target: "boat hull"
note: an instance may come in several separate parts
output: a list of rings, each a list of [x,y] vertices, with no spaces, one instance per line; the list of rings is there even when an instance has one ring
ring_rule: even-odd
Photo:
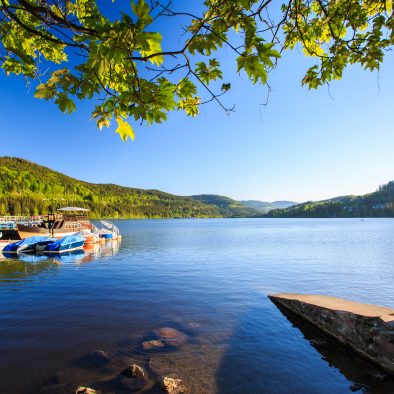
[[[28,238],[34,236],[46,236],[50,237],[51,235],[50,231],[46,228],[30,226],[26,225],[18,224],[18,233],[20,238],[23,239]]]
[[[45,253],[61,253],[68,252],[84,248],[83,247],[85,242],[85,238],[80,235],[75,235],[71,236],[67,236],[59,240],[57,240],[47,245],[43,251]]]
[[[44,227],[32,226],[20,224],[17,225],[19,237],[23,239],[33,236],[38,236],[36,235],[52,237],[58,239],[62,238],[66,236],[73,235],[78,232],[82,230],[90,230],[92,225],[88,222],[67,222],[64,227],[59,228],[49,229]]]
[[[62,245],[60,247],[53,250],[45,250],[42,252],[47,253],[64,253],[73,251],[78,250],[83,248],[84,244],[83,240],[79,242],[76,242],[68,244]]]
[[[16,241],[18,242],[11,243],[7,245],[3,248],[3,253],[12,254],[16,254],[18,253],[18,249],[22,241]]]

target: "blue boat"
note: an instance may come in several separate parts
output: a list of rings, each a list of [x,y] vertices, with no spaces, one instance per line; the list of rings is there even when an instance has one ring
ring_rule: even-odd
[[[12,254],[16,254],[18,248],[23,241],[24,240],[22,240],[6,245],[3,249],[3,253]]]
[[[83,247],[85,242],[85,238],[78,234],[74,235],[69,235],[62,238],[54,242],[49,243],[43,250],[44,253],[62,253],[80,249],[84,248]]]
[[[19,241],[9,244],[3,248],[4,253],[12,254],[33,252],[36,250],[36,246],[41,243],[42,244],[53,242],[53,239],[49,237],[39,236],[32,236],[34,237],[29,237]]]

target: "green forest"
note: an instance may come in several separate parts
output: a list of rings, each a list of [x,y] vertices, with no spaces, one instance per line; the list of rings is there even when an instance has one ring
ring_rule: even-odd
[[[91,218],[201,218],[242,217],[291,218],[336,217],[394,217],[394,180],[382,186],[375,192],[362,196],[345,196],[322,201],[311,201],[281,209],[274,209],[265,214],[256,209],[246,206],[246,202],[237,201],[227,197],[215,195],[178,196],[155,190],[146,190],[109,184],[97,184],[81,181],[23,159],[8,157],[0,157],[0,215],[37,215],[50,213],[63,206],[77,206],[91,209]]]
[[[361,196],[349,196],[339,197],[328,200],[313,202],[307,202],[284,209],[280,209],[272,210],[264,216],[266,217],[301,218],[317,218],[334,217],[338,218],[345,217],[394,217],[394,180],[384,185],[380,186],[376,192],[371,193]]]
[[[195,218],[218,217],[249,217],[256,216],[257,212],[236,201],[225,197],[219,205],[198,196],[193,197],[182,197],[154,190],[145,190],[120,186],[112,184],[96,184],[84,182],[23,159],[7,157],[0,157],[0,215],[36,215],[50,213],[61,207],[68,206],[74,206],[90,208],[92,218]]]

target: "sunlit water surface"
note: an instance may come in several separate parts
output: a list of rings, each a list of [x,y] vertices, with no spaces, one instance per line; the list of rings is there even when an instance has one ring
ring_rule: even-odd
[[[348,393],[355,389],[354,383],[364,384],[360,391],[379,393],[394,393],[394,384],[391,378],[380,379],[378,370],[291,316],[286,317],[267,297],[268,293],[289,292],[328,294],[365,302],[394,307],[394,220],[386,219],[233,219],[217,220],[175,220],[117,221],[123,237],[121,244],[106,244],[80,255],[55,258],[25,256],[18,259],[0,258],[0,392],[4,394],[47,392],[72,393],[77,385],[88,385],[106,392],[123,392],[115,377],[130,363],[136,362],[144,367],[149,375],[143,392],[156,392],[153,383],[162,374],[175,373],[181,377],[191,393]],[[143,341],[154,337],[152,332],[161,327],[173,327],[187,334],[188,342],[180,348],[158,351],[144,351],[141,346]],[[104,367],[89,361],[88,353],[101,349],[111,357]]]

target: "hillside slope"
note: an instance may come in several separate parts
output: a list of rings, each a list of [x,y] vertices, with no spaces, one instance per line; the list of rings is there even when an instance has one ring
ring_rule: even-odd
[[[190,197],[195,200],[203,203],[207,205],[214,206],[220,209],[226,216],[241,217],[252,217],[258,215],[258,211],[244,205],[243,202],[237,201],[225,196],[203,194],[205,195],[195,195]]]
[[[40,214],[54,211],[59,207],[73,205],[91,209],[93,218],[151,218],[216,217],[255,216],[256,211],[245,208],[241,211],[236,203],[224,207],[213,204],[207,204],[194,198],[177,196],[155,190],[146,190],[126,187],[110,184],[95,184],[81,181],[23,159],[6,157],[0,157],[0,215]]]
[[[284,209],[273,210],[267,213],[264,217],[284,217],[288,218],[295,217],[381,217],[394,217],[394,180],[382,186],[375,192],[360,196],[346,196],[338,197],[327,200],[313,202],[313,201],[300,204]]]

